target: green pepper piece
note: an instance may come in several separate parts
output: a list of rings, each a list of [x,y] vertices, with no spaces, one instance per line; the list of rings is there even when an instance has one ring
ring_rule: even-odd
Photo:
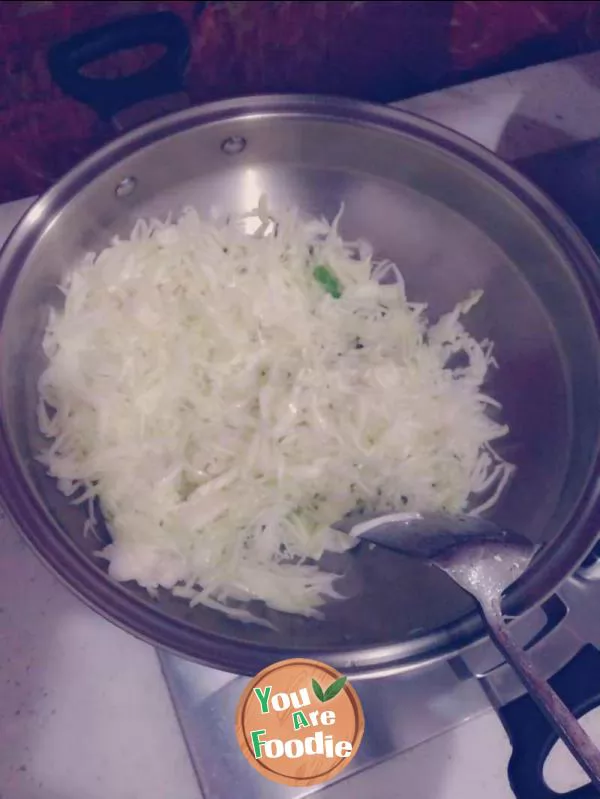
[[[325,266],[319,265],[313,269],[313,275],[318,282],[322,285],[326,292],[336,299],[340,298],[342,294],[342,288],[340,282],[331,270]]]

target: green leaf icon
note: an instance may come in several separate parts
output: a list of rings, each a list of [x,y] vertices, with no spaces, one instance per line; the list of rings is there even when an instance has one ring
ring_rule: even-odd
[[[321,701],[328,701],[332,699],[340,693],[343,689],[347,681],[347,676],[342,676],[334,681],[326,690],[324,694],[324,699]]]
[[[334,681],[324,692],[316,679],[312,678],[312,686],[315,696],[322,702],[326,702],[336,697],[342,690],[347,682],[347,676],[342,676]]]
[[[322,702],[326,701],[321,687],[314,677],[312,680],[312,685],[313,691],[316,697]]]

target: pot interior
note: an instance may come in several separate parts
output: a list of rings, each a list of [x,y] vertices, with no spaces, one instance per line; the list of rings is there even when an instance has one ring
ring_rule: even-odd
[[[484,289],[484,298],[466,319],[467,328],[479,338],[492,338],[499,367],[490,380],[488,392],[503,404],[502,416],[512,432],[498,444],[499,453],[517,466],[516,475],[491,515],[495,520],[540,542],[571,536],[568,553],[538,569],[537,582],[523,601],[536,602],[572,569],[592,540],[587,527],[571,520],[592,475],[600,434],[598,332],[581,284],[593,259],[566,222],[508,171],[478,149],[413,117],[350,104],[299,100],[280,107],[254,101],[225,103],[177,115],[125,136],[73,171],[31,210],[4,251],[0,265],[4,270],[0,373],[3,438],[0,469],[11,474],[3,489],[10,512],[31,542],[71,586],[108,616],[154,642],[219,667],[251,672],[272,660],[304,653],[318,654],[349,673],[387,665],[402,668],[456,648],[482,632],[470,598],[437,569],[365,546],[330,563],[343,574],[339,586],[350,598],[326,604],[322,621],[265,611],[276,630],[238,623],[200,605],[192,610],[163,591],[156,602],[137,586],[113,584],[93,553],[99,542],[82,536],[83,510],[70,506],[34,458],[45,445],[36,425],[37,380],[44,364],[40,343],[50,304],[60,305],[57,281],[86,251],[102,249],[113,235],[127,235],[139,216],[175,214],[190,203],[206,214],[212,209],[247,211],[266,193],[274,210],[295,204],[308,214],[332,218],[344,202],[341,232],[346,239],[367,238],[379,256],[393,259],[404,273],[409,299],[427,303],[433,320],[475,289]]]

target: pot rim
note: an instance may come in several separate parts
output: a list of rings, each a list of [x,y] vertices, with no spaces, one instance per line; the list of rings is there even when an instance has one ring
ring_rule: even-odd
[[[458,158],[510,192],[551,236],[569,262],[581,290],[582,306],[589,315],[598,341],[598,359],[594,367],[600,377],[600,264],[593,250],[569,218],[536,186],[490,151],[454,131],[410,113],[365,102],[322,96],[267,95],[221,101],[190,108],[152,121],[114,140],[76,166],[34,203],[15,228],[0,252],[0,325],[3,324],[13,288],[24,263],[46,227],[56,219],[64,205],[76,197],[80,189],[122,159],[169,136],[195,127],[237,118],[278,116],[324,119],[355,125],[381,128],[423,141]],[[0,464],[0,496],[10,518],[22,535],[62,582],[97,612],[143,640],[209,666],[238,673],[252,674],[277,659],[299,655],[299,651],[241,642],[201,630],[191,623],[171,617],[155,605],[125,591],[84,555],[67,536],[47,535],[50,524],[34,490],[21,473],[0,408]],[[594,461],[574,511],[562,533],[545,545],[523,579],[508,591],[505,607],[509,615],[519,615],[546,600],[577,567],[594,545],[600,523],[593,520],[600,492],[600,438],[596,443]],[[483,625],[476,613],[420,638],[419,652],[406,657],[397,643],[355,649],[302,650],[301,655],[324,660],[355,678],[403,672],[445,659],[486,637]]]

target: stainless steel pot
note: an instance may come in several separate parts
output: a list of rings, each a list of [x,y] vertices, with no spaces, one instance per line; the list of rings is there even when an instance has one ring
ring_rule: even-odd
[[[115,234],[127,235],[137,217],[177,212],[190,203],[204,213],[214,206],[235,211],[248,210],[265,191],[276,208],[293,202],[309,214],[333,216],[344,202],[343,236],[366,238],[403,269],[410,298],[427,302],[433,318],[479,287],[486,291],[481,305],[470,315],[469,326],[477,336],[494,339],[499,367],[489,389],[502,403],[511,431],[500,451],[518,467],[517,475],[494,512],[494,519],[547,545],[507,600],[507,611],[518,615],[544,599],[570,574],[593,545],[600,520],[597,507],[600,430],[600,272],[593,252],[565,216],[525,179],[486,150],[441,127],[408,114],[358,102],[332,98],[271,96],[220,102],[172,114],[123,135],[75,168],[30,208],[0,254],[0,490],[5,508],[33,547],[68,586],[102,614],[138,636],[190,658],[227,670],[249,674],[277,659],[300,655],[319,657],[348,674],[363,675],[414,668],[456,652],[485,634],[471,600],[444,575],[425,565],[364,547],[336,561],[348,599],[327,604],[322,621],[263,611],[277,629],[240,624],[200,605],[191,609],[165,592],[155,601],[137,586],[114,583],[93,553],[98,543],[82,536],[83,510],[70,506],[34,457],[45,446],[36,422],[37,380],[44,363],[40,343],[50,305],[61,303],[56,284],[85,251],[102,249]]]

